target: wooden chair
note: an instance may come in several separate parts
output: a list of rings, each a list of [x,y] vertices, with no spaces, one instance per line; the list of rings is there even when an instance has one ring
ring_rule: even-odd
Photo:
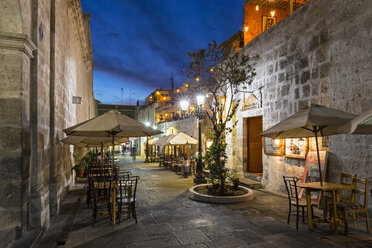
[[[333,213],[332,196],[330,195],[324,194],[326,195],[323,195],[324,209],[324,218],[326,218],[329,212],[331,216]],[[356,174],[342,173],[340,175],[340,184],[347,185],[354,185],[355,187],[355,183],[354,179],[358,177],[357,176]],[[342,202],[353,202],[353,199],[352,192],[350,191],[341,192],[343,191],[339,192],[340,197],[339,201]]]
[[[98,216],[109,216],[110,220],[112,220],[111,209],[111,196],[112,191],[111,190],[111,177],[93,177],[95,178],[90,178],[90,184],[92,185],[93,191],[92,189],[93,197],[93,221],[92,226],[94,225],[96,221]]]
[[[137,218],[135,205],[136,203],[136,194],[137,184],[140,178],[139,176],[132,176],[128,177],[119,177],[118,181],[117,194],[116,201],[118,208],[117,216],[118,220],[118,223],[120,223],[122,213],[123,214],[127,214],[127,215],[129,219],[132,215],[135,220],[135,223],[137,223]]]
[[[348,224],[349,216],[352,215],[353,217],[353,223],[355,228],[358,220],[364,220],[366,223],[367,232],[370,233],[370,225],[368,213],[368,179],[363,179],[353,178],[353,183],[357,186],[352,192],[352,197],[351,201],[347,201],[336,203],[337,210],[341,212],[345,227],[345,236],[348,232]],[[364,213],[365,217],[360,218],[359,215],[360,213]]]
[[[307,207],[306,200],[300,199],[299,200],[298,194],[298,190],[297,186],[298,178],[296,177],[283,176],[284,181],[288,197],[289,204],[289,208],[287,224],[291,223],[290,222],[290,218],[292,213],[292,207],[293,205],[296,209],[296,228],[298,231],[299,216],[300,208],[302,208],[302,219],[304,224],[305,222],[305,208]]]

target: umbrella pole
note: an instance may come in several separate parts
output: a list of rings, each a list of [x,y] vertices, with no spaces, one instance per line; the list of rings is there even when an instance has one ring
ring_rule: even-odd
[[[317,155],[318,165],[320,176],[320,182],[321,186],[323,185],[322,182],[322,176],[321,165],[319,151],[317,135],[317,130],[315,126],[314,127],[313,126],[314,130],[316,145]]]
[[[102,167],[103,165],[103,143],[101,140],[101,158],[100,161]]]
[[[114,168],[114,134],[112,137],[112,168]]]

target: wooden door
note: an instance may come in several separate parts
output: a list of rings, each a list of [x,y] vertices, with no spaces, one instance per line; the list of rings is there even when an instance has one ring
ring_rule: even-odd
[[[257,135],[262,132],[262,116],[259,116],[255,117],[247,118],[247,131],[248,138],[247,136],[248,145],[247,143],[248,151],[248,172],[255,173],[262,173],[263,169],[262,162],[262,137]]]

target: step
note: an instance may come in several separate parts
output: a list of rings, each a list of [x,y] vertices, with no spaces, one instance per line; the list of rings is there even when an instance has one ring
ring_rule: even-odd
[[[239,180],[241,185],[244,186],[245,186],[252,189],[258,189],[262,188],[262,184],[259,182],[255,180],[253,180],[249,178],[240,177]]]

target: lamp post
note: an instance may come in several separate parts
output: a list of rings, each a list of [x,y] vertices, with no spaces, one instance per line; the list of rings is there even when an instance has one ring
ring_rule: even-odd
[[[186,117],[185,116],[185,114],[188,108],[189,104],[188,100],[182,100],[180,101],[180,105],[182,112],[182,118]]]
[[[145,163],[146,163],[150,162],[148,158],[149,156],[149,143],[148,145],[149,138],[150,137],[146,136],[146,156]],[[150,122],[148,121],[144,124],[149,127],[150,126]]]
[[[196,97],[197,101],[197,106],[198,126],[198,152],[198,156],[196,168],[196,175],[193,182],[197,184],[206,183],[206,180],[203,174],[203,170],[202,159],[201,160],[202,154],[202,141],[201,128],[202,110],[202,106],[204,102],[205,98],[205,96],[203,95],[199,95]]]

